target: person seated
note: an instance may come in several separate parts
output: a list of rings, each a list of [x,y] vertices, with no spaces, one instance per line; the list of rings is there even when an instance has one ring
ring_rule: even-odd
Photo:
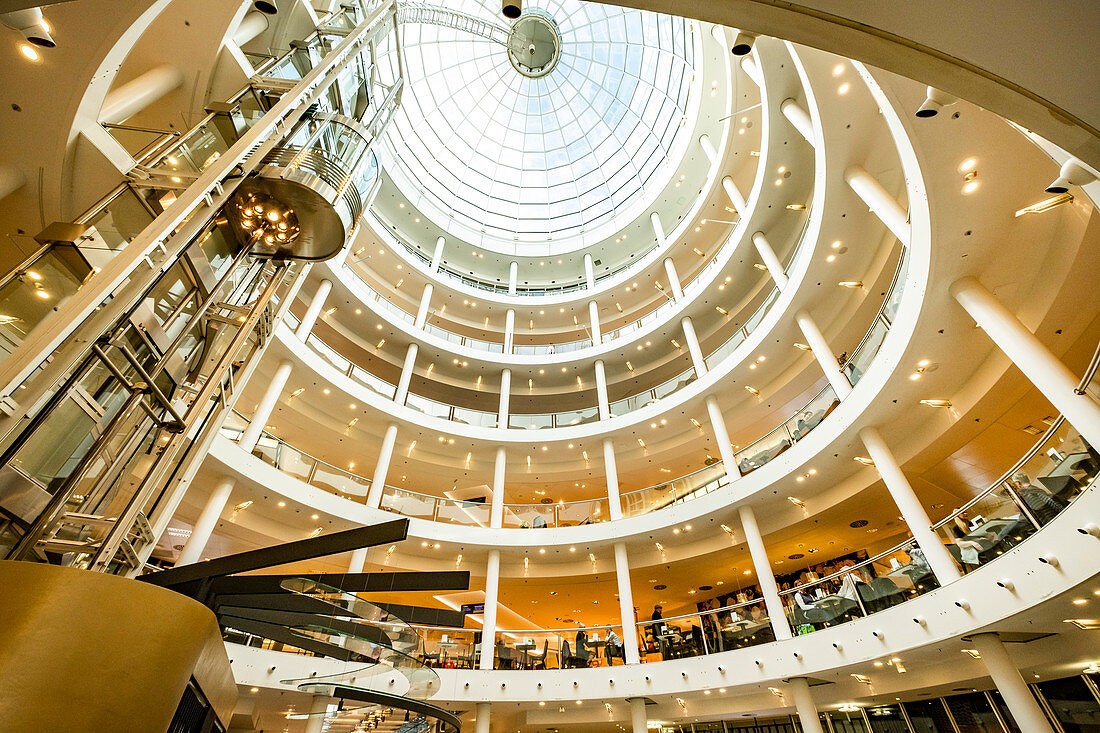
[[[1031,483],[1030,478],[1027,473],[1021,471],[1012,476],[1010,482],[1030,513],[1041,526],[1045,525],[1059,514],[1067,505],[1044,488],[1040,488]]]
[[[621,642],[614,629],[609,629],[606,637],[604,649],[606,659],[608,666],[612,666],[612,660],[619,657],[625,664],[625,650]]]
[[[759,622],[767,620],[767,616],[761,606],[755,605],[749,609],[749,616],[752,621]]]
[[[585,631],[585,623],[580,623],[575,639],[575,644],[574,655],[577,660],[578,666],[588,666],[589,652],[587,644],[587,637]]]

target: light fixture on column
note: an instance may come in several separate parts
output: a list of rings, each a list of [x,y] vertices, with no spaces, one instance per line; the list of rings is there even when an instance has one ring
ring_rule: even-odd
[[[0,14],[0,22],[20,32],[29,44],[52,49],[56,44],[52,37],[49,24],[43,17],[40,7],[26,9]]]
[[[502,14],[507,18],[513,20],[520,17],[522,10],[522,4],[521,0],[503,0],[502,5]]]
[[[756,39],[756,35],[748,32],[739,30],[736,34],[731,49],[731,53],[736,56],[744,56],[751,52],[754,43]]]
[[[279,12],[277,2],[277,0],[254,0],[253,7],[260,12],[267,15],[274,15]]]
[[[1082,186],[1097,180],[1096,176],[1084,167],[1079,160],[1071,158],[1062,165],[1057,179],[1045,188],[1045,192],[1059,194],[1067,192],[1070,185]]]
[[[958,100],[956,98],[930,86],[927,89],[926,98],[924,102],[918,109],[915,114],[919,118],[928,118],[936,116],[943,107],[953,104]]]

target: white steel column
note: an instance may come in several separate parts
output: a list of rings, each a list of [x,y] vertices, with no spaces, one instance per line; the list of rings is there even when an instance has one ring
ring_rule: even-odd
[[[368,548],[359,548],[352,551],[347,572],[352,574],[364,572],[365,567],[368,556]]]
[[[719,405],[715,396],[709,395],[705,401],[709,418],[721,458],[727,474],[727,480],[731,483],[742,476],[736,463],[735,456]]]
[[[593,300],[588,303],[591,337],[593,345],[599,345],[602,341],[601,325],[597,305]]]
[[[1100,407],[1089,396],[1078,394],[1076,389],[1080,381],[1017,317],[1006,308],[974,277],[965,277],[952,284],[950,291],[953,296],[989,337],[1042,393],[1066,419],[1092,446],[1100,446]]]
[[[689,316],[684,316],[681,320],[681,325],[697,377],[700,377],[707,372],[707,367],[698,340],[693,324]]]
[[[179,566],[195,563],[199,560],[224,510],[228,503],[236,481],[230,477],[223,477],[215,486],[193,527],[191,535],[185,544],[175,564]]]
[[[295,333],[298,339],[305,341],[311,332],[325,304],[332,287],[332,282],[327,279],[322,279],[319,284]]]
[[[415,319],[414,326],[418,328],[423,328],[430,308],[430,303],[434,288],[431,283],[427,283],[424,287],[421,300],[418,309]]]
[[[437,238],[432,258],[430,264],[430,271],[434,273],[438,271],[439,266],[440,266],[445,244],[445,238],[441,236]]]
[[[775,636],[779,640],[791,638],[792,634],[786,615],[763,540],[752,507],[745,505],[739,508],[739,516],[754,567]]]
[[[503,353],[510,355],[513,351],[515,324],[515,312],[512,308],[506,311]]]
[[[597,391],[599,418],[605,420],[610,418],[609,405],[605,367],[603,360],[597,360],[594,365],[596,387]]]
[[[490,716],[491,704],[488,702],[478,702],[475,706],[475,733],[490,733]]]
[[[936,532],[932,530],[929,518],[896,460],[877,429],[871,426],[862,428],[859,434],[888,490],[940,584],[944,585],[961,577],[958,567]]]
[[[711,165],[715,164],[718,159],[718,153],[713,143],[707,134],[702,134],[699,139],[700,145]]]
[[[623,633],[622,640],[624,647],[625,663],[630,664],[640,663],[639,645],[637,639],[637,626],[635,620],[632,590],[629,573],[629,564],[626,546],[624,542],[616,542],[614,546],[614,553],[621,620]]]
[[[813,146],[816,146],[811,118],[804,108],[794,98],[787,98],[781,103],[780,108],[782,113],[796,130]]]
[[[759,68],[754,59],[750,54],[742,57],[740,64],[741,68],[752,81],[759,87],[763,88],[763,78]]]
[[[810,690],[808,680],[803,677],[794,677],[787,681],[792,694],[802,729],[804,733],[823,733],[819,715]]]
[[[788,278],[784,271],[784,269],[762,231],[757,231],[752,236],[752,240],[776,286],[781,292],[785,289],[788,283]]]
[[[852,385],[841,371],[836,357],[830,348],[819,328],[810,315],[805,311],[799,311],[796,315],[796,320],[819,364],[837,395],[842,400],[852,393]]]
[[[325,716],[328,709],[330,698],[323,695],[314,695],[311,706],[310,714],[307,718],[305,729],[305,733],[320,733],[324,730]]]
[[[116,124],[124,121],[183,84],[185,76],[180,69],[172,65],[164,64],[155,67],[109,92],[105,97],[99,113],[99,122]]]
[[[283,360],[279,364],[248,425],[243,432],[238,444],[242,449],[249,453],[254,449],[286,384],[292,369],[292,363],[288,360]]]
[[[380,449],[367,498],[367,506],[374,508],[379,508],[384,493],[385,483],[396,440],[398,427],[394,422],[387,426]]]
[[[631,723],[632,733],[648,733],[648,725],[645,699],[640,697],[629,698],[631,709]]]
[[[242,19],[233,33],[232,40],[238,47],[245,45],[262,33],[267,30],[269,23],[267,15],[258,11],[249,11]]]
[[[500,391],[498,409],[498,417],[497,428],[507,428],[509,420],[510,394],[511,374],[510,369],[503,369],[501,373]]]
[[[505,449],[502,445],[497,447],[496,451],[494,467],[490,521],[490,527],[499,528],[503,526],[504,492],[506,465],[506,456]]]
[[[683,299],[684,295],[681,284],[675,264],[671,258],[665,258],[663,262],[665,271],[669,281],[675,300],[679,301]]]
[[[500,561],[500,550],[491,548],[488,553],[485,586],[485,598],[483,616],[483,624],[480,661],[479,668],[483,670],[493,670],[494,659]]]
[[[508,289],[509,295],[515,295],[517,290],[518,280],[518,262],[512,261],[509,265],[509,274]]]
[[[584,270],[586,283],[588,289],[593,289],[595,285],[594,263],[591,254],[585,252],[583,259]]]
[[[866,204],[869,208],[905,246],[909,245],[911,232],[907,211],[862,167],[854,165],[847,168],[844,173],[844,178],[851,188]]]
[[[722,185],[736,212],[741,216],[745,214],[746,205],[746,201],[734,182],[731,177],[727,176],[722,179]]]
[[[407,398],[409,387],[415,364],[416,357],[418,352],[418,345],[415,343],[410,343],[408,347],[402,370],[396,389],[394,400],[398,405],[404,405]]]
[[[617,467],[612,440],[604,437],[603,448],[608,498],[610,520],[614,521],[622,518],[622,512],[617,471]]]
[[[1020,729],[1029,733],[1052,733],[1052,727],[996,633],[981,633],[973,635],[972,643],[981,655],[982,661]]]

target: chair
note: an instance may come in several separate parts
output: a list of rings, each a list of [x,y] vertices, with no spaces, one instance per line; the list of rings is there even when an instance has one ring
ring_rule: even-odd
[[[502,640],[498,640],[496,647],[496,655],[501,669],[514,669],[515,661],[512,648],[507,646]]]
[[[549,639],[544,640],[544,646],[542,652],[538,655],[532,654],[528,655],[528,668],[533,670],[536,669],[546,669],[546,660],[548,651]]]
[[[573,653],[568,641],[563,641],[562,652],[563,663],[566,668],[580,668],[588,666],[588,657],[586,653]]]
[[[874,592],[879,604],[879,608],[887,608],[897,604],[903,599],[904,594],[893,581],[888,578],[882,577],[876,577],[871,580],[870,585]]]

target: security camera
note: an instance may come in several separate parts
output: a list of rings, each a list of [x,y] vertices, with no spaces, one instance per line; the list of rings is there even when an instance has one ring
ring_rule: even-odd
[[[913,618],[914,623],[922,627],[926,627],[927,623],[924,617],[918,616]]]
[[[522,10],[522,0],[502,0],[502,14],[509,19],[514,20],[520,17]]]
[[[840,651],[844,650],[841,644],[837,642],[832,642],[832,646],[839,651]]]
[[[756,39],[756,35],[748,32],[739,30],[736,34],[731,49],[731,53],[736,56],[744,56],[751,52],[754,43]]]
[[[276,15],[279,11],[277,4],[277,0],[254,0],[253,5],[254,9],[266,15]]]
[[[876,630],[872,632],[873,636],[878,639],[882,639],[883,637],[883,632],[879,630]]]
[[[1078,528],[1078,532],[1084,535],[1090,535],[1096,538],[1100,539],[1100,526],[1093,524],[1089,524],[1085,526]]]
[[[1014,582],[1007,578],[999,581],[998,580],[996,584],[1000,587],[1010,591],[1014,591]]]
[[[927,88],[926,99],[923,104],[919,107],[915,114],[919,118],[928,118],[936,116],[944,106],[948,106],[957,102],[957,99],[941,91],[929,86]]]
[[[964,599],[960,599],[954,602],[957,607],[964,610],[969,610],[970,606],[969,602]]]
[[[1059,177],[1046,188],[1045,192],[1057,194],[1066,193],[1070,185],[1082,186],[1097,180],[1095,175],[1083,167],[1079,160],[1071,158],[1062,165],[1059,173]]]
[[[43,17],[40,7],[26,9],[0,14],[0,22],[20,32],[28,43],[42,47],[53,48],[56,44],[51,35],[49,26]]]
[[[1059,566],[1059,560],[1055,555],[1051,554],[1046,554],[1038,558],[1040,562],[1041,562],[1055,568]]]

